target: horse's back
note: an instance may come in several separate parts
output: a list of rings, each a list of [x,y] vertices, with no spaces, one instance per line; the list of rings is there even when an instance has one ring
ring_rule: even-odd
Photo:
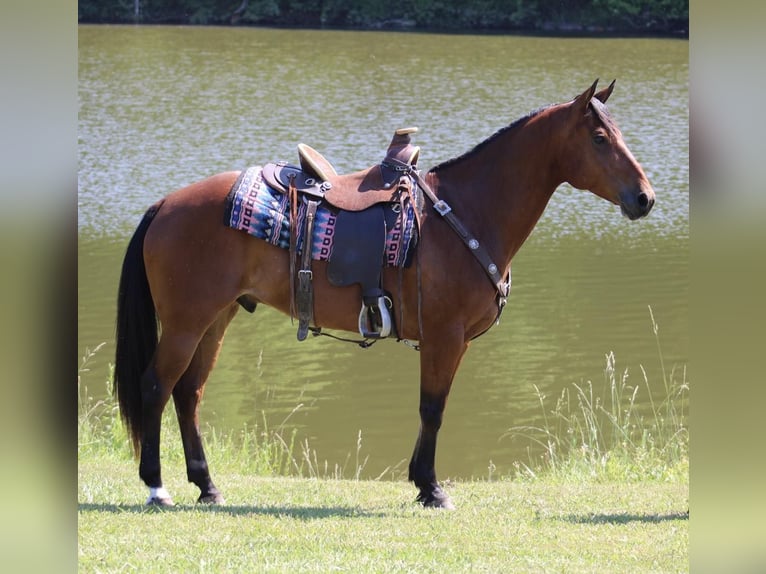
[[[205,204],[209,206],[219,206],[223,211],[226,197],[242,171],[229,171],[216,174],[199,181],[190,184],[167,195],[165,199],[165,203],[170,206],[177,204],[186,206],[193,205],[200,205]]]

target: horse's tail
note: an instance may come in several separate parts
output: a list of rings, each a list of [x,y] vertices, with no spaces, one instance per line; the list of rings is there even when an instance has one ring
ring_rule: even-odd
[[[162,203],[158,202],[147,210],[129,242],[123,262],[118,293],[116,335],[116,348],[114,372],[114,390],[118,400],[120,412],[131,438],[134,454],[139,455],[142,435],[142,407],[141,380],[155,352],[158,342],[158,325],[155,307],[148,283],[143,255],[144,237]]]

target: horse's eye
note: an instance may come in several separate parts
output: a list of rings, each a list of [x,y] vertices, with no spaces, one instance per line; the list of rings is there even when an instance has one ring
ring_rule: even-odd
[[[606,142],[606,137],[599,133],[593,136],[593,142],[598,145],[600,145]]]

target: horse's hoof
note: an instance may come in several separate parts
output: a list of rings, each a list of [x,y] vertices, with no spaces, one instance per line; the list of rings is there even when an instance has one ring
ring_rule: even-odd
[[[220,493],[216,492],[214,493],[201,494],[198,499],[198,503],[207,504],[225,504],[225,499]]]
[[[174,505],[172,498],[168,497],[151,496],[147,499],[146,504],[147,506],[156,507],[173,507]]]
[[[456,508],[449,497],[446,494],[444,498],[438,498],[434,497],[422,503],[425,508],[437,508],[447,510],[454,510]]]
[[[439,487],[429,492],[421,492],[416,500],[422,504],[426,508],[438,508],[448,510],[455,510],[455,507],[448,494]]]

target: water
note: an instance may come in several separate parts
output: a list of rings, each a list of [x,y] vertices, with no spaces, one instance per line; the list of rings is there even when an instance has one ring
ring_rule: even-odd
[[[455,379],[440,438],[436,467],[440,477],[486,476],[490,460],[500,474],[509,472],[515,460],[527,461],[526,442],[501,437],[510,426],[541,423],[542,415],[533,384],[552,399],[567,385],[589,381],[602,388],[606,353],[615,352],[618,370],[628,369],[631,384],[643,384],[642,366],[658,398],[664,386],[648,306],[654,311],[667,370],[688,365],[689,218],[688,155],[688,41],[645,39],[566,39],[398,33],[212,28],[79,26],[79,350],[106,342],[83,379],[93,394],[104,394],[108,363],[113,360],[115,299],[120,262],[128,239],[147,206],[166,193],[214,173],[279,159],[297,161],[296,143],[304,142],[318,149],[342,171],[357,170],[379,160],[395,128],[417,125],[422,168],[461,154],[517,118],[541,106],[571,99],[600,77],[603,84],[618,78],[608,106],[657,191],[657,204],[648,219],[633,223],[620,216],[619,209],[585,192],[562,186],[513,264],[513,292],[500,325],[472,344]],[[290,319],[262,307],[254,315],[240,313],[230,327],[221,357],[207,387],[201,418],[221,429],[235,429],[267,419],[272,428],[302,405],[289,419],[320,459],[341,464],[356,451],[358,432],[362,433],[362,456],[370,456],[364,475],[374,476],[410,457],[418,426],[418,354],[389,340],[366,350],[320,338],[297,344]]]

